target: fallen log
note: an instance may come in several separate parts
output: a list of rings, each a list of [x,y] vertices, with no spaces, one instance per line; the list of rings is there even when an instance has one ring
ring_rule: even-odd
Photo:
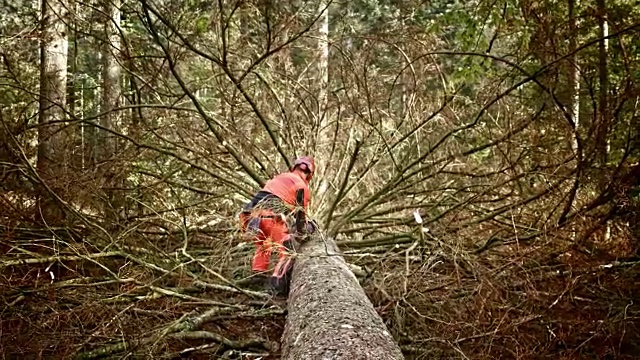
[[[308,242],[299,247],[293,271],[288,303],[288,314],[282,340],[282,360],[327,359],[404,359],[401,351],[380,317],[342,256],[333,240],[316,235]]]

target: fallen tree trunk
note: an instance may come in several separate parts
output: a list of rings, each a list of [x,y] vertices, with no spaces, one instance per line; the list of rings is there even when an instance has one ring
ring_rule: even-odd
[[[298,252],[293,271],[290,293],[288,299],[288,314],[282,340],[282,360],[325,359],[403,359],[402,353],[380,317],[341,255],[334,241],[315,236],[311,241],[301,246]]]

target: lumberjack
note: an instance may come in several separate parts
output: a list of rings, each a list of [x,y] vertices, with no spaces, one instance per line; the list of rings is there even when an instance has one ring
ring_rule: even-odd
[[[306,233],[313,233],[318,228],[315,221],[305,219],[310,197],[309,183],[315,173],[315,163],[312,157],[297,158],[289,171],[277,175],[266,183],[264,187],[244,206],[239,216],[242,232],[255,243],[255,252],[252,263],[252,270],[260,280],[268,270],[271,254],[274,247],[278,250],[278,260],[272,275],[267,280],[268,286],[278,295],[288,295],[290,278],[293,265],[292,253],[295,249],[296,240],[301,241]]]

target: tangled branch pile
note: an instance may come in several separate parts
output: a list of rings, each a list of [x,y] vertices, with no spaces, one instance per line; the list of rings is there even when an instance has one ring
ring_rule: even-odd
[[[0,298],[4,305],[0,322],[0,348],[11,357],[76,357],[127,356],[156,358],[185,356],[276,357],[285,314],[284,304],[248,284],[251,243],[238,234],[234,215],[268,177],[287,168],[294,155],[313,154],[320,166],[313,183],[312,215],[343,249],[347,260],[358,266],[361,283],[408,358],[455,357],[465,358],[598,357],[630,358],[640,352],[638,188],[640,176],[638,133],[640,12],[625,1],[600,1],[595,5],[569,3],[436,1],[426,5],[419,2],[234,1],[173,3],[148,0],[101,1],[96,4],[44,0],[42,8],[12,0],[0,10],[1,51],[0,80]]]

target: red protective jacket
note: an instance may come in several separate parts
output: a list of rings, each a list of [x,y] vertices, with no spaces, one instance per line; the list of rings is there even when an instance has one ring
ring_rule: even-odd
[[[273,276],[278,279],[283,277],[290,267],[291,261],[289,251],[286,244],[290,237],[288,226],[286,222],[275,214],[283,214],[286,210],[275,204],[269,204],[269,196],[273,195],[280,199],[277,203],[283,203],[292,210],[296,207],[296,192],[300,189],[304,190],[303,208],[306,212],[310,198],[310,192],[307,182],[297,173],[289,172],[280,174],[268,181],[260,192],[244,207],[240,217],[241,226],[243,231],[251,230],[255,235],[256,252],[253,258],[252,265],[253,271],[260,272],[267,271],[269,264],[272,250],[277,247],[279,255],[278,260]],[[265,207],[260,208],[259,204],[265,200]],[[272,244],[278,244],[275,248]],[[253,210],[257,207],[258,211]]]
[[[307,183],[301,176],[296,173],[291,172],[288,172],[277,175],[266,183],[262,190],[270,193],[278,197],[286,204],[292,206],[296,206],[296,191],[299,189],[304,189],[304,201],[303,206],[306,212],[310,199],[310,191]]]

